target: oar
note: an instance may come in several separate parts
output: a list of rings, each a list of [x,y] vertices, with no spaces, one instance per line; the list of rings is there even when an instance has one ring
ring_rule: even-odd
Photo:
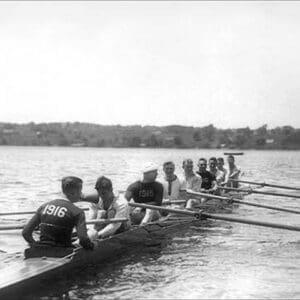
[[[202,212],[197,212],[186,210],[167,208],[159,206],[148,205],[144,204],[136,203],[129,203],[130,206],[156,210],[179,214],[192,216],[197,218],[201,218],[201,217],[213,219],[239,223],[248,224],[267,227],[274,228],[289,230],[294,231],[300,231],[300,227],[289,225],[274,223],[269,222],[265,222],[254,220],[246,219],[242,218],[230,217],[218,214],[210,214]]]
[[[186,202],[186,200],[163,200],[162,204],[164,205],[173,204],[185,204]]]
[[[37,212],[35,211],[21,211],[19,212],[14,212],[0,213],[0,216],[4,216],[17,215],[33,214]]]
[[[300,211],[296,210],[289,209],[273,206],[265,205],[247,201],[243,201],[232,197],[226,197],[220,196],[204,193],[195,192],[190,190],[186,190],[189,195],[201,196],[202,197],[214,199],[223,200],[234,203],[244,204],[245,205],[252,206],[269,209],[278,211],[282,211],[291,213],[300,214]]]
[[[241,192],[245,192],[251,194],[251,193],[258,194],[268,195],[277,196],[285,197],[296,198],[300,198],[300,195],[294,195],[281,193],[277,193],[261,191],[256,190],[252,189],[243,189],[227,187],[218,187],[218,189],[220,189],[230,191]]]
[[[19,215],[34,214],[37,212],[35,211],[21,211],[19,212],[12,212],[0,213],[0,216],[4,216]],[[165,200],[164,199],[163,204],[182,204],[186,203],[186,200]],[[89,210],[89,208],[82,208],[82,210],[86,210],[85,211]]]
[[[114,223],[125,222],[129,220],[125,218],[113,218],[111,219],[104,219],[92,220],[86,221],[87,226],[88,225],[93,224],[109,224]],[[22,224],[1,225],[0,227],[0,231],[10,230],[19,229],[23,229],[26,223],[22,223]]]
[[[261,182],[256,182],[244,180],[239,180],[233,179],[230,181],[234,181],[238,182],[251,184],[258,185],[264,187],[264,186],[271,187],[279,188],[283,189],[296,190],[300,190],[300,188],[296,187],[287,186],[281,185],[270,184],[262,182],[260,183]]]
[[[4,216],[19,215],[34,214],[37,212],[35,211],[21,211],[19,212],[12,212],[0,213],[0,216]],[[89,208],[80,208],[85,211],[89,210]]]

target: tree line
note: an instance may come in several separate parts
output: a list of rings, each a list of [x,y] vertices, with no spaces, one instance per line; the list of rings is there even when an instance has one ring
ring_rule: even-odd
[[[218,129],[211,124],[203,127],[193,127],[176,125],[164,126],[127,126],[115,125],[111,126],[77,122],[71,123],[35,123],[31,122],[26,124],[4,123],[0,123],[0,145],[35,146],[68,146],[99,147],[149,147],[153,148],[157,147],[162,148],[218,148],[241,149],[300,149],[300,129],[296,129],[290,126],[285,126],[268,129],[267,124],[255,129],[250,129],[249,127],[233,129]]]

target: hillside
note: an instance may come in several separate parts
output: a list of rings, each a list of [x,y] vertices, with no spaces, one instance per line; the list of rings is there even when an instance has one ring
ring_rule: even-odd
[[[173,125],[161,127],[155,126],[124,126],[118,125],[110,126],[76,122],[74,123],[41,123],[37,124],[32,122],[27,124],[0,123],[0,145],[37,146],[75,146],[98,147],[148,147],[181,148],[219,148],[242,149],[300,149],[300,129],[296,129],[290,126],[286,126],[269,129],[264,125],[256,129],[245,128],[229,129],[218,129],[211,125],[203,127],[190,127],[177,125]]]

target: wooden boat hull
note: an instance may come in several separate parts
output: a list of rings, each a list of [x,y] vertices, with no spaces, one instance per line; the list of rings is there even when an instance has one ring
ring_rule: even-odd
[[[66,256],[62,258],[42,257],[31,258],[16,262],[1,270],[0,283],[0,299],[20,299],[20,293],[29,292],[40,288],[44,285],[50,283],[53,278],[59,274],[69,274],[74,268],[86,266],[91,264],[95,265],[123,254],[129,251],[137,251],[148,246],[156,246],[160,245],[164,242],[166,242],[166,238],[176,233],[180,229],[187,228],[192,224],[197,222],[200,226],[202,221],[194,218],[186,217],[180,217],[154,223],[141,227],[135,227],[127,231],[103,240],[97,240],[94,251],[81,249],[73,255]]]

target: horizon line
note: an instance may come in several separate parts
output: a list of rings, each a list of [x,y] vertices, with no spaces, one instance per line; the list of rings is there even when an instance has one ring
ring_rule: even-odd
[[[129,127],[133,127],[137,126],[144,127],[167,127],[176,126],[185,127],[200,128],[207,127],[212,125],[214,128],[223,130],[238,129],[243,129],[248,128],[251,130],[253,130],[266,126],[267,130],[269,130],[282,127],[291,127],[295,129],[300,129],[291,125],[281,125],[283,126],[278,125],[271,128],[270,129],[268,124],[263,124],[259,126],[256,128],[251,128],[250,126],[238,127],[226,127],[228,128],[217,127],[212,123],[205,125],[201,126],[187,125],[178,124],[158,125],[148,124],[144,125],[140,124],[104,124],[90,122],[80,121],[61,121],[39,122],[32,121],[26,122],[10,122],[0,121],[0,124],[22,125],[28,125],[32,123],[35,124],[64,124],[68,123],[72,124],[77,123],[81,124],[85,124],[101,126],[107,126],[115,127],[113,126]]]

